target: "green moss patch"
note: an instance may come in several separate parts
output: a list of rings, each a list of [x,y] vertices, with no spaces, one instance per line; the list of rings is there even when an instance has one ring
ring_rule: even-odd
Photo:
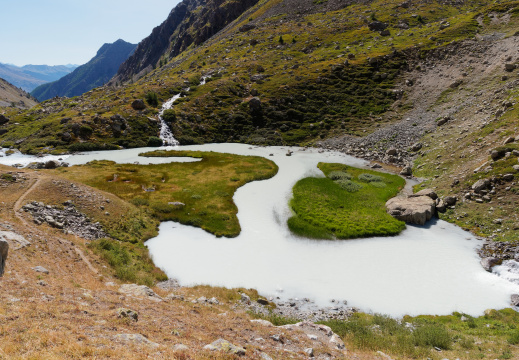
[[[356,168],[341,164],[319,163],[318,166],[327,177],[323,178],[310,177],[298,181],[293,189],[293,198],[290,203],[295,215],[288,220],[288,226],[293,233],[305,237],[321,239],[329,239],[334,237],[338,239],[346,239],[363,237],[396,235],[405,228],[405,223],[397,220],[386,213],[385,202],[390,198],[395,196],[405,185],[405,180],[396,175],[388,174]]]

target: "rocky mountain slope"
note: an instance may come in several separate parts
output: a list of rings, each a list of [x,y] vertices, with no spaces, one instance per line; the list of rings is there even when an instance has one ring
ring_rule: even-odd
[[[40,101],[43,101],[55,97],[72,97],[80,95],[92,89],[103,85],[112,78],[123,61],[124,61],[134,52],[136,45],[128,43],[120,39],[112,44],[104,44],[98,51],[95,57],[90,60],[87,64],[80,66],[71,73],[54,82],[42,85],[33,90],[31,94]]]
[[[27,93],[23,90],[11,84],[5,80],[0,78],[0,107],[14,107],[22,109],[27,109],[32,107],[36,105],[38,102]]]
[[[20,67],[13,65],[0,63],[0,77],[6,80],[16,86],[28,92],[30,92],[40,85],[57,80],[73,71],[78,66],[68,65],[59,65],[55,66],[41,65],[27,65]]]

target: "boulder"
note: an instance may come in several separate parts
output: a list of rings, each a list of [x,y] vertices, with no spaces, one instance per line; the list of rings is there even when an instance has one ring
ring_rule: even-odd
[[[5,117],[5,116],[0,114],[0,125],[3,125],[7,123],[8,121],[9,123],[9,118]]]
[[[414,152],[421,150],[421,149],[423,145],[420,143],[416,143],[411,146],[410,150]]]
[[[397,150],[395,148],[391,148],[386,151],[386,155],[391,156],[396,156],[397,154]]]
[[[117,334],[119,335],[115,335],[115,339],[119,341],[129,342],[139,344],[143,344],[148,345],[153,347],[157,347],[160,345],[158,344],[147,339],[147,338],[140,334]]]
[[[232,354],[239,355],[245,355],[246,351],[242,348],[234,345],[228,341],[224,339],[221,338],[217,340],[210,344],[205,346],[204,349],[208,350],[217,351],[221,351]]]
[[[515,140],[516,142],[515,137],[509,137],[505,139],[503,143],[504,145],[515,142]]]
[[[481,179],[472,185],[472,190],[477,193],[481,192],[483,190],[487,190],[491,183],[489,179]]]
[[[2,277],[4,273],[5,268],[5,264],[8,256],[9,243],[0,234],[0,277]]]
[[[392,216],[399,220],[404,221],[411,224],[424,225],[427,221],[431,219],[435,212],[436,202],[428,196],[419,196],[417,197],[396,197],[389,200],[386,203],[387,212]]]
[[[249,107],[252,112],[256,112],[261,111],[262,106],[261,101],[258,97],[254,97],[250,100],[249,101]]]
[[[405,176],[411,176],[412,174],[412,168],[410,166],[406,166],[401,170],[400,175]]]
[[[40,272],[45,274],[49,274],[49,271],[45,268],[41,266],[37,266],[31,269],[37,272]]]
[[[238,29],[241,32],[247,32],[257,27],[255,26],[257,25],[251,24],[246,24],[242,26]]]
[[[498,258],[492,257],[485,257],[487,258],[482,258],[480,262],[482,266],[486,271],[491,272],[492,267],[499,264],[500,260]]]
[[[430,189],[424,189],[410,196],[411,197],[427,196],[434,200],[436,200],[438,197],[434,190]]]
[[[445,124],[449,121],[449,117],[443,117],[443,118],[438,120],[437,123],[438,126],[441,126]]]
[[[138,100],[133,101],[131,105],[134,110],[143,110],[147,107],[146,106],[145,102],[141,99],[136,99]]]
[[[452,206],[456,204],[457,198],[453,196],[446,196],[443,200],[446,206]]]
[[[436,205],[436,208],[437,212],[441,213],[445,213],[446,211],[446,206],[443,200],[439,200]]]
[[[503,176],[503,180],[508,181],[513,181],[514,179],[514,175],[509,173],[510,174],[504,174]]]
[[[124,308],[120,308],[118,309],[117,310],[117,314],[118,318],[128,318],[136,322],[138,321],[138,313],[135,311],[130,309]]]
[[[505,70],[509,72],[511,72],[515,70],[516,69],[516,65],[512,63],[506,63],[505,66]]]
[[[144,285],[130,284],[124,284],[119,288],[119,292],[131,296],[140,297],[149,299],[155,301],[163,301],[153,290],[148,287]]]
[[[55,169],[59,167],[60,166],[60,162],[57,160],[50,160],[46,162],[45,163],[45,169]]]
[[[382,31],[386,30],[389,25],[385,23],[378,21],[374,21],[370,23],[369,22],[368,26],[371,31]]]
[[[511,305],[514,306],[519,306],[519,294],[512,294],[511,297]]]

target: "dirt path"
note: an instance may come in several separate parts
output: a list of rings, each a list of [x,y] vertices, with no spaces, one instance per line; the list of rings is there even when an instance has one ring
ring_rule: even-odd
[[[29,194],[40,185],[42,181],[42,177],[39,175],[35,175],[37,176],[36,180],[18,199],[13,206],[13,210],[14,214],[19,221],[27,228],[37,233],[42,233],[35,226],[31,224],[21,215],[20,210],[23,205],[23,203]],[[92,272],[97,275],[99,273],[84,254],[80,248],[73,244],[71,244],[78,255],[81,259]],[[60,244],[64,243],[68,243],[68,241],[61,239],[57,239]],[[30,245],[29,241],[26,245],[21,246],[16,249],[17,250],[26,246]]]

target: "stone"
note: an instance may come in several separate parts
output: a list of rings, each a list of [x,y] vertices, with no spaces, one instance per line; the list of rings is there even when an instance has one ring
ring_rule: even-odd
[[[243,303],[250,304],[251,300],[249,296],[243,293],[241,293],[241,300]]]
[[[505,66],[505,70],[509,72],[511,72],[515,70],[516,69],[516,65],[512,63],[506,63]]]
[[[436,200],[438,197],[434,190],[430,189],[423,189],[416,193],[409,196],[412,197],[427,196],[434,200]]]
[[[258,298],[257,301],[259,304],[263,305],[267,305],[269,304],[267,300],[262,298]]]
[[[397,149],[393,148],[391,148],[386,151],[386,155],[391,156],[396,156],[397,154]]]
[[[120,308],[116,311],[118,318],[128,318],[136,322],[138,321],[138,313],[135,311],[130,309],[124,308]]]
[[[499,159],[501,156],[500,152],[496,150],[492,150],[490,154],[492,159],[493,160],[495,161]]]
[[[481,259],[481,261],[480,262],[482,266],[486,271],[491,272],[492,267],[498,264],[499,264],[500,260],[498,258],[492,257],[488,257]]]
[[[148,287],[144,285],[130,284],[124,284],[119,288],[119,292],[126,295],[145,298],[155,301],[163,301],[153,290]]]
[[[452,206],[456,204],[457,200],[457,198],[453,196],[446,196],[443,200],[446,206]]]
[[[189,347],[183,344],[176,344],[173,348],[174,351],[185,351],[189,350]]]
[[[416,143],[412,145],[410,149],[411,149],[411,151],[415,152],[421,150],[423,145],[420,143]]]
[[[261,353],[260,356],[261,360],[272,360],[274,359],[265,353]]]
[[[515,137],[509,137],[505,139],[503,143],[505,145],[510,143],[515,142]]]
[[[513,169],[516,171],[519,171],[519,165],[513,165]]]
[[[8,256],[9,243],[0,234],[0,277],[2,277],[4,273],[5,268],[5,264]]]
[[[491,183],[489,179],[481,179],[472,185],[472,190],[477,193],[481,192],[483,190],[488,189]]]
[[[446,211],[446,206],[443,200],[439,200],[436,205],[436,208],[437,212],[441,213],[445,213]]]
[[[511,306],[519,306],[519,294],[512,294],[511,297]]]
[[[154,347],[158,347],[160,345],[158,344],[147,339],[147,338],[140,334],[117,334],[119,335],[115,335],[115,339],[120,341],[129,342],[140,344],[143,344]]]
[[[449,121],[449,117],[443,117],[443,118],[438,120],[437,123],[438,126],[441,126],[445,124]]]
[[[504,174],[503,177],[504,180],[507,181],[513,181],[514,179],[514,175],[512,174]]]
[[[45,163],[45,169],[55,169],[60,166],[60,162],[56,160],[50,160],[46,162]]]
[[[0,125],[3,125],[7,123],[8,121],[9,123],[9,118],[8,118],[5,116],[0,114]]]
[[[390,36],[391,34],[389,30],[387,29],[383,30],[380,33],[381,36]]]
[[[242,348],[234,345],[228,341],[224,339],[221,338],[208,345],[204,346],[204,349],[214,351],[221,351],[232,354],[239,355],[245,355],[246,351]]]
[[[435,213],[435,208],[436,204],[434,200],[427,196],[420,196],[416,197],[396,197],[389,200],[386,203],[387,212],[392,216],[399,220],[412,224],[423,225],[429,220],[430,220]]]
[[[389,25],[385,23],[378,21],[374,21],[368,24],[368,28],[372,31],[376,31],[380,32],[381,31],[386,30]]]
[[[246,24],[242,26],[238,29],[241,32],[247,32],[257,27],[256,26],[255,24]]]
[[[405,176],[411,176],[412,174],[412,170],[411,166],[406,166],[400,171],[400,175]]]
[[[49,271],[45,268],[41,266],[37,266],[31,269],[37,272],[40,272],[45,274],[49,274]]]
[[[310,357],[314,357],[314,352],[313,348],[307,348],[303,350],[305,351],[304,352]]]
[[[337,334],[333,333],[330,339],[329,343],[333,345],[336,349],[341,350],[345,349],[345,347],[344,343],[341,339]]]
[[[262,106],[261,101],[258,97],[253,97],[253,98],[249,100],[249,107],[252,112],[257,112],[261,111]]]
[[[269,327],[273,327],[274,325],[270,322],[266,320],[260,319],[253,319],[255,320],[250,320],[251,323],[259,324],[260,325]]]
[[[386,354],[381,351],[377,351],[377,354],[384,359],[389,360],[393,360],[390,356]]]
[[[146,105],[144,101],[141,99],[136,99],[138,100],[134,100],[131,105],[134,110],[142,110],[146,109]]]

